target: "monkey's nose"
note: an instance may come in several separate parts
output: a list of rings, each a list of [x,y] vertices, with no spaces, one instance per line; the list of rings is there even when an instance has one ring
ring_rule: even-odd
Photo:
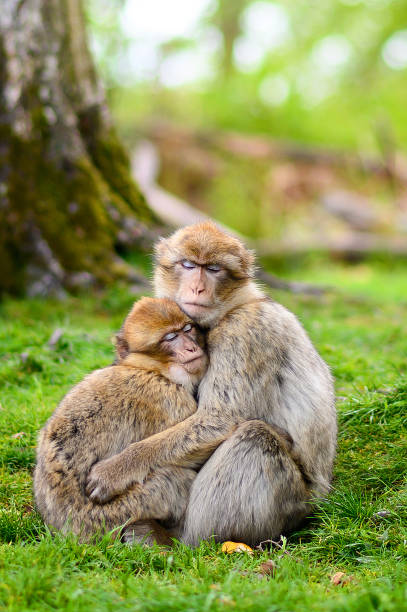
[[[189,345],[191,346],[187,346],[186,349],[187,351],[193,353],[191,352],[196,352],[198,351],[198,347],[193,345]]]
[[[192,290],[193,294],[198,295],[199,295],[204,292],[205,288],[201,286],[195,286],[197,287],[193,287]]]

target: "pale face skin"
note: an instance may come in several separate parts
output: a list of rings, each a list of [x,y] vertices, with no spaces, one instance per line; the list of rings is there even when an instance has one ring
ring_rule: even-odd
[[[223,267],[214,263],[201,263],[194,261],[185,259],[176,264],[179,277],[179,284],[177,294],[175,298],[180,307],[185,313],[199,324],[203,326],[208,326],[217,313],[219,305],[219,300],[216,289],[218,284],[226,277],[227,273]]]

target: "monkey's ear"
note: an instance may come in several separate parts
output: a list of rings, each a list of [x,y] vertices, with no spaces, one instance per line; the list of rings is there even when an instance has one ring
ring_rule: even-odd
[[[169,239],[161,237],[154,245],[154,259],[156,264],[160,264],[164,262],[167,263],[166,259],[167,260],[169,248]]]
[[[118,355],[119,359],[124,359],[129,353],[129,347],[128,343],[123,336],[122,332],[118,332],[115,337],[115,343],[117,355]]]
[[[154,261],[157,266],[170,267],[174,265],[183,255],[183,251],[178,248],[179,237],[184,228],[182,228],[168,238],[161,238],[154,244]]]
[[[256,264],[256,256],[253,250],[244,249],[244,252],[242,256],[242,267],[247,275],[251,278],[254,278],[255,274]]]

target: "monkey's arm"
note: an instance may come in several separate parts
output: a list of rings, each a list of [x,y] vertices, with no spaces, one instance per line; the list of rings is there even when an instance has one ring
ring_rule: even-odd
[[[162,432],[131,445],[119,454],[96,464],[90,472],[86,492],[94,502],[104,503],[116,495],[121,493],[134,483],[143,482],[149,472],[160,466],[168,464],[193,467],[204,462],[222,441],[226,439],[240,422],[260,417],[257,411],[258,391],[266,384],[273,366],[273,357],[265,354],[264,346],[257,346],[264,341],[264,332],[262,322],[252,318],[245,325],[256,324],[263,333],[253,336],[247,328],[243,334],[238,326],[235,333],[229,327],[223,332],[216,331],[216,346],[211,353],[211,364],[199,388],[199,407],[196,413],[180,423]],[[251,306],[256,316],[261,317],[255,307]]]
[[[210,455],[230,434],[234,429],[237,423],[234,419],[230,419],[198,410],[195,414],[178,424],[166,430],[139,442],[132,444],[120,453],[110,458],[95,464],[90,472],[87,483],[86,492],[93,501],[100,503],[104,503],[127,490],[132,484],[144,482],[149,472],[160,466],[171,464],[186,467],[195,467],[201,465]]]

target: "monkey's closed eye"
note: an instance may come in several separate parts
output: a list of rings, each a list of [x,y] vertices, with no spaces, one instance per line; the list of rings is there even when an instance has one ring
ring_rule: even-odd
[[[185,325],[183,329],[183,332],[188,332],[192,330],[193,326],[193,325],[189,323]]]
[[[177,336],[177,334],[173,332],[170,332],[163,337],[163,341],[170,341],[174,340]]]
[[[196,267],[196,265],[192,262],[188,260],[183,260],[181,263],[182,266],[186,269],[192,269]]]
[[[206,267],[207,270],[215,273],[220,271],[221,270],[221,266],[217,264],[208,264]]]

